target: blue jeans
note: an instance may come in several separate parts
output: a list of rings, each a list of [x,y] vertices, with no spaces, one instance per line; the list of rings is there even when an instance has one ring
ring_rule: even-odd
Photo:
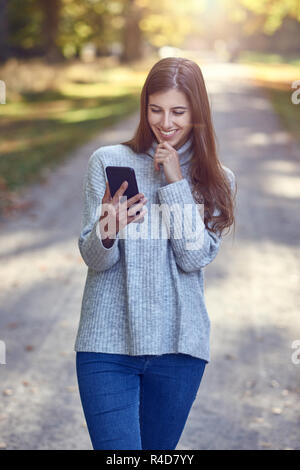
[[[94,450],[139,450],[143,449],[160,450],[174,450],[180,438],[199,387],[207,361],[187,354],[140,355],[136,356],[97,352],[76,352],[76,368],[80,397],[89,433]]]

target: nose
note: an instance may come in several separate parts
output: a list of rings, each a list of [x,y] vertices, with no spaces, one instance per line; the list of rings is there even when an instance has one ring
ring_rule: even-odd
[[[161,126],[162,130],[167,131],[172,129],[172,119],[171,115],[167,112],[163,114],[163,117],[161,122]]]

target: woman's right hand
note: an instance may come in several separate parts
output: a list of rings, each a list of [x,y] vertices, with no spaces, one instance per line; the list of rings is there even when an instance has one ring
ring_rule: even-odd
[[[138,221],[140,219],[147,213],[147,207],[137,215],[135,215],[137,211],[141,210],[144,204],[146,204],[147,200],[141,192],[121,203],[119,200],[123,195],[128,185],[126,180],[118,189],[113,198],[111,195],[108,183],[106,181],[106,189],[102,201],[101,215],[99,220],[100,222],[100,231],[102,240],[108,239],[114,239],[119,231],[127,225],[132,222]],[[136,203],[138,203],[134,208],[126,210]]]

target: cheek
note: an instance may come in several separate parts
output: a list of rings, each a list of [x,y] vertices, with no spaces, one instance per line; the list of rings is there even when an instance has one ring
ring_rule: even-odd
[[[187,115],[184,120],[184,127],[188,127],[191,126],[191,116],[189,115]]]
[[[161,120],[159,116],[159,115],[155,116],[152,116],[152,117],[151,121],[154,126],[159,125]]]
[[[174,123],[178,125],[183,131],[188,129],[190,125],[191,121],[189,116],[185,116],[178,119],[175,118],[174,120]]]
[[[177,126],[182,130],[180,131],[185,132],[187,129],[187,122],[183,121],[179,122],[178,121]]]
[[[157,120],[153,116],[152,114],[148,114],[148,122],[150,126],[156,125],[155,124],[155,123]]]

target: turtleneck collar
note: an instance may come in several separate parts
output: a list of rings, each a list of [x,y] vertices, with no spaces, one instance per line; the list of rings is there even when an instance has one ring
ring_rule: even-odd
[[[193,154],[193,135],[191,135],[187,141],[177,149],[176,150],[179,156],[180,161],[180,165],[184,165],[188,163],[190,160]],[[151,145],[145,153],[152,158],[154,158],[155,152],[158,145],[158,142],[155,140],[153,140]]]

